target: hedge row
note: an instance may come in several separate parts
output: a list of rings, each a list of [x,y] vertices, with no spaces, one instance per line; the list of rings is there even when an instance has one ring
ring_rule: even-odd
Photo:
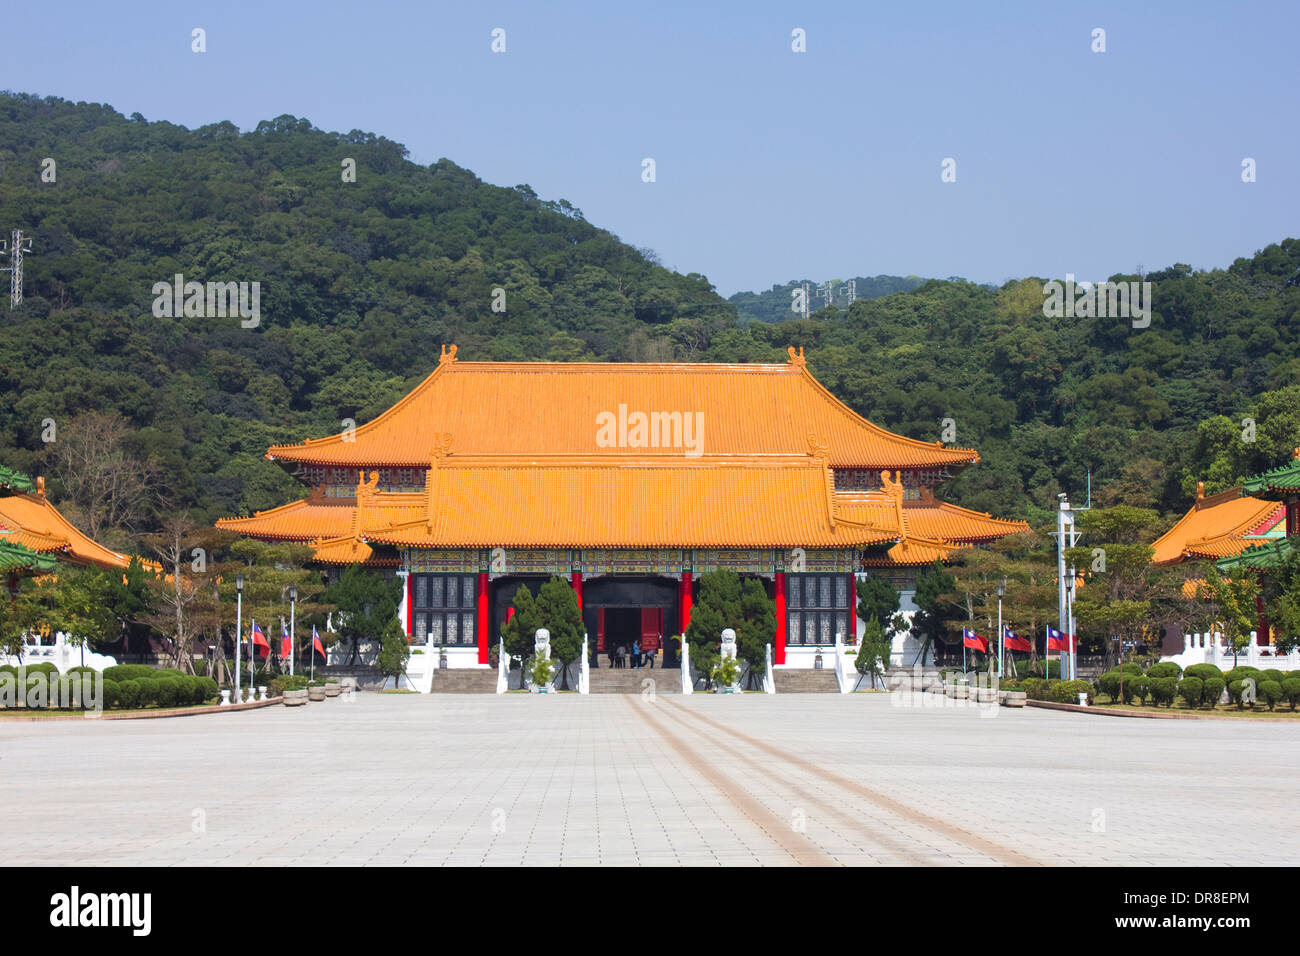
[[[1279,702],[1287,701],[1294,711],[1300,703],[1300,672],[1287,672],[1242,666],[1223,672],[1216,665],[1200,664],[1188,666],[1180,681],[1178,666],[1170,661],[1153,665],[1144,672],[1135,664],[1125,664],[1100,676],[1096,683],[1097,689],[1112,700],[1127,704],[1136,699],[1145,706],[1148,696],[1156,706],[1172,707],[1176,699],[1181,698],[1189,708],[1213,708],[1218,704],[1225,689],[1233,703],[1241,707],[1246,703],[1247,679],[1255,681],[1255,700],[1264,704],[1272,711]]]
[[[0,687],[0,708],[11,706],[38,709],[70,708],[75,709],[93,708],[97,702],[105,709],[114,708],[173,707],[207,703],[218,696],[218,687],[214,679],[149,668],[143,669],[159,677],[140,677],[117,680],[105,678],[100,681],[97,674],[89,668],[75,668],[62,676],[41,666],[28,668],[19,687],[16,669],[10,667],[0,668],[0,674],[13,674],[12,678]],[[120,668],[108,668],[120,672]]]

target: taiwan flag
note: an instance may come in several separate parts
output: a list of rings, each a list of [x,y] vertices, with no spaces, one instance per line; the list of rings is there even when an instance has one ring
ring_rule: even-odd
[[[282,642],[281,659],[288,660],[292,655],[292,640],[289,634],[286,626],[282,623]]]
[[[257,647],[259,656],[264,657],[268,656],[270,652],[270,644],[258,625],[254,622],[252,626],[251,640],[253,645]]]
[[[327,656],[315,626],[313,626],[312,633],[314,651],[327,660]]]
[[[1069,643],[1070,639],[1070,635],[1063,634],[1055,628],[1047,626],[1047,644],[1048,650],[1069,651],[1070,647]]]
[[[1016,651],[1029,652],[1033,649],[1029,639],[1018,635],[1013,632],[1010,627],[1006,627],[1004,635],[1004,645],[1006,649]]]
[[[962,630],[964,645],[967,648],[987,653],[988,651],[988,641],[967,628]]]

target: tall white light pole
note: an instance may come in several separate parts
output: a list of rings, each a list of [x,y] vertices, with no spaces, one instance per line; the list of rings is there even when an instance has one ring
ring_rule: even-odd
[[[294,660],[296,656],[296,641],[295,618],[296,602],[297,594],[296,585],[291,585],[289,592],[291,602],[290,631],[290,649],[289,670],[290,676],[294,676]]]
[[[234,704],[242,703],[240,688],[241,649],[242,629],[242,593],[244,581],[242,573],[236,575],[237,607],[237,626],[235,656],[234,687]]]
[[[997,585],[998,607],[998,670],[999,680],[1001,680],[1004,670],[1004,629],[1002,619],[1002,603],[1006,588],[1006,578]]]

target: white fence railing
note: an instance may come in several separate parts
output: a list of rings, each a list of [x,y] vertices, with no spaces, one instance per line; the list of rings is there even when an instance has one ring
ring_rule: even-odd
[[[590,680],[590,668],[588,646],[588,637],[584,634],[578,679],[578,692],[581,694],[589,694]]]
[[[840,633],[836,632],[833,652],[835,673],[840,694],[845,694],[853,692],[856,674],[851,679],[846,670],[846,659]]]
[[[1251,632],[1251,641],[1247,646],[1237,651],[1234,658],[1233,649],[1224,641],[1222,633],[1184,634],[1184,650],[1179,654],[1162,657],[1162,661],[1172,661],[1185,669],[1193,664],[1207,663],[1226,670],[1238,665],[1285,670],[1300,669],[1300,650],[1294,650],[1289,654],[1278,654],[1273,647],[1256,645],[1256,632]]]

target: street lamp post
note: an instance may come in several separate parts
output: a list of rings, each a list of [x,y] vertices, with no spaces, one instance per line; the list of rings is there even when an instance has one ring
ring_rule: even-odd
[[[244,580],[242,573],[236,575],[237,607],[237,626],[235,656],[234,687],[234,704],[242,703],[240,688],[241,649],[242,629],[242,595]]]
[[[1006,588],[1006,578],[997,584],[998,608],[998,669],[999,679],[1001,679],[1004,673],[1004,628],[1002,620],[1002,603]]]
[[[289,672],[292,677],[294,674],[294,660],[296,656],[296,641],[295,616],[297,593],[296,585],[291,585],[289,591],[291,605],[290,628],[290,649]]]

